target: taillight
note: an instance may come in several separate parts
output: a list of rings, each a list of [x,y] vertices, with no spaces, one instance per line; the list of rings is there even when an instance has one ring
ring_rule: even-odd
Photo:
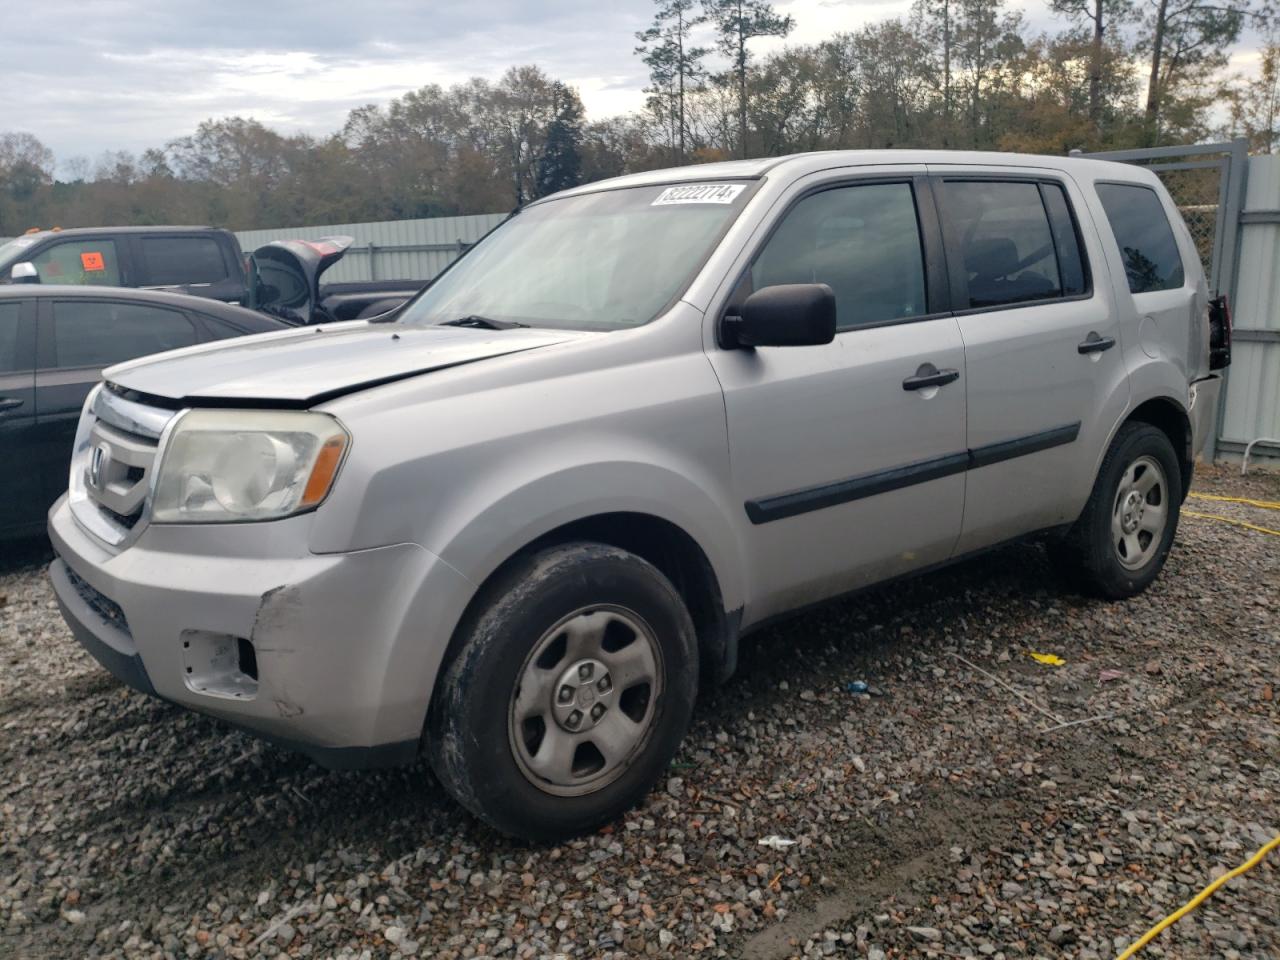
[[[1221,295],[1209,301],[1210,338],[1209,365],[1211,370],[1223,369],[1231,364],[1231,317],[1227,295]]]

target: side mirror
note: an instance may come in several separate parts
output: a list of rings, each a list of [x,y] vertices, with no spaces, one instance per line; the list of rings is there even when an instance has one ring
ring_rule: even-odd
[[[37,270],[33,263],[29,262],[20,262],[13,266],[10,273],[10,278],[13,283],[18,284],[40,283],[40,278]]]
[[[818,345],[832,343],[836,330],[836,305],[833,291],[825,284],[788,284],[766,287],[751,294],[742,305],[738,315],[725,315],[721,327],[721,344],[727,347],[799,346]]]

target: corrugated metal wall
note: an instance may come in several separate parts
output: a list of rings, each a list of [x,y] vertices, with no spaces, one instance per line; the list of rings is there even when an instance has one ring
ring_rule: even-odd
[[[331,235],[347,235],[354,238],[354,243],[342,260],[324,274],[326,282],[402,279],[427,280],[435,276],[457,256],[463,245],[473,243],[500,222],[506,214],[490,214],[469,216],[302,227],[287,227],[237,232],[243,250],[249,251],[270,241],[282,239],[315,239]]]
[[[1254,156],[1249,161],[1244,211],[1241,218],[1239,259],[1232,313],[1234,326],[1252,331],[1245,340],[1237,337],[1233,344],[1233,361],[1228,373],[1225,408],[1222,419],[1221,438],[1230,450],[1257,437],[1280,438],[1280,156]],[[1257,454],[1275,456],[1280,450],[1259,448]]]

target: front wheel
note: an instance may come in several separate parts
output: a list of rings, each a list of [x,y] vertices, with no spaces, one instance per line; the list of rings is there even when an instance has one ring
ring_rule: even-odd
[[[1180,465],[1166,433],[1149,424],[1134,422],[1123,425],[1102,463],[1092,494],[1081,516],[1062,541],[1051,550],[1058,565],[1085,591],[1109,599],[1124,599],[1143,591],[1159,575],[1171,548],[1176,531],[1183,494]]]
[[[663,574],[640,557],[602,544],[578,543],[553,547],[515,561],[483,595],[477,613],[463,626],[459,649],[437,685],[426,732],[427,754],[440,781],[464,806],[502,832],[531,840],[552,841],[587,831],[620,815],[646,793],[669,763],[687,729],[696,692],[698,659],[693,625],[679,594]]]

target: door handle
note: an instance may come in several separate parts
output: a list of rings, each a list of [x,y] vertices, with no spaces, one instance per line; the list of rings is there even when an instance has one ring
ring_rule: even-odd
[[[0,398],[0,412],[12,410],[22,406],[25,402],[19,398]]]
[[[1116,344],[1116,340],[1112,337],[1102,337],[1092,330],[1083,342],[1079,343],[1077,349],[1079,354],[1084,355],[1103,352],[1111,348]]]
[[[959,371],[955,369],[939,369],[927,363],[920,366],[915,375],[907,378],[902,382],[903,389],[907,391],[913,391],[931,387],[947,385],[958,379],[960,375]]]

